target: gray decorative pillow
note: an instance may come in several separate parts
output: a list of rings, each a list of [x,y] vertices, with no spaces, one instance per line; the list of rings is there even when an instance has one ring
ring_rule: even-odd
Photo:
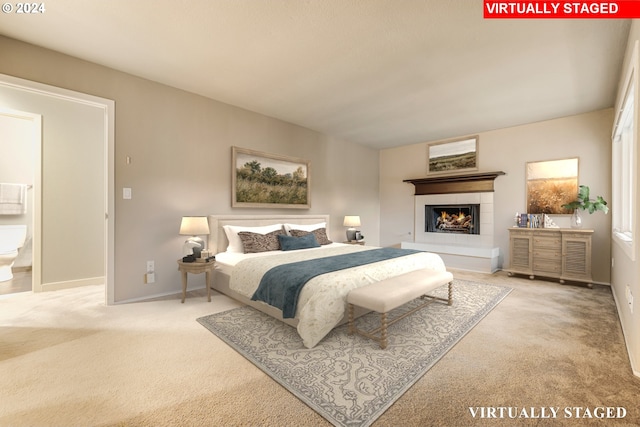
[[[326,233],[326,228],[320,228],[310,232],[302,230],[295,230],[293,229],[289,231],[290,235],[296,237],[300,237],[304,236],[308,234],[313,234],[320,245],[332,244],[332,242],[328,237]]]
[[[277,230],[266,234],[262,234],[249,232],[239,232],[238,235],[240,237],[243,247],[245,253],[254,253],[270,251],[276,251],[280,250],[280,244],[278,239],[278,235],[285,234],[283,230]]]

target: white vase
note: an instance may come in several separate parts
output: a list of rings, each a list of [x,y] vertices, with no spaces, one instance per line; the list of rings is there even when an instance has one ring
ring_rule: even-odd
[[[571,218],[571,227],[574,228],[578,228],[576,229],[582,228],[583,224],[582,222],[582,218],[579,210],[577,208],[572,215]]]

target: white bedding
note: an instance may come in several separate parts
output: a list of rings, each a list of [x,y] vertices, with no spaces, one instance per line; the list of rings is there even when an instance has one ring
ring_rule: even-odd
[[[224,273],[230,276],[234,266],[241,261],[248,259],[259,257],[270,256],[284,253],[279,251],[251,253],[232,252],[226,251],[216,254],[215,258],[216,262],[216,268],[220,269]],[[318,248],[313,248],[287,251],[286,254],[291,254],[299,252],[320,251],[326,248],[350,246],[350,245],[335,242],[330,244],[322,246]]]
[[[296,317],[299,321],[297,329],[305,347],[312,348],[341,321],[346,311],[346,297],[350,290],[371,283],[421,268],[429,268],[437,270],[445,270],[444,262],[437,254],[422,252],[321,275],[310,280],[301,291],[297,307]],[[230,288],[250,299],[257,288],[264,273],[277,265],[316,258],[373,249],[376,248],[356,245],[331,244],[320,248],[281,252],[267,252],[256,254],[240,254],[216,256],[216,264],[220,263],[223,270],[232,268],[230,276]]]

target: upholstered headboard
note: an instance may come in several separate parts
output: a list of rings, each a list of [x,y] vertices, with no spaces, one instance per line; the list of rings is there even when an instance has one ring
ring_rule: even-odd
[[[207,243],[208,250],[214,253],[222,252],[228,247],[228,240],[222,227],[225,225],[254,226],[261,226],[282,223],[305,224],[313,224],[326,221],[328,233],[330,229],[329,221],[330,217],[328,214],[306,215],[230,215],[212,215],[208,216],[210,232]]]

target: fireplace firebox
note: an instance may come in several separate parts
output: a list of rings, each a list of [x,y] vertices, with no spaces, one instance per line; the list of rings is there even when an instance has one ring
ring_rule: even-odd
[[[425,205],[425,232],[445,233],[470,234],[472,235],[480,234],[480,204],[453,204],[449,205]]]

